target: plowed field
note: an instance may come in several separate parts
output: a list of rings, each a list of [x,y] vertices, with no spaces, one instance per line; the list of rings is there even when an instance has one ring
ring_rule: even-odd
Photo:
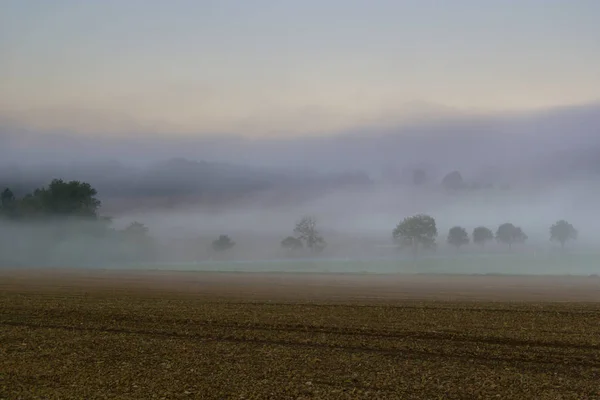
[[[598,295],[598,280],[583,277],[579,280],[540,278],[536,281],[489,277],[479,281],[418,277],[373,281],[359,277],[303,277],[204,275],[161,275],[76,272],[24,272],[0,272],[0,398],[7,399],[475,399],[600,399],[600,303],[593,301]],[[503,284],[510,298],[501,298]],[[542,287],[554,290],[544,294]]]

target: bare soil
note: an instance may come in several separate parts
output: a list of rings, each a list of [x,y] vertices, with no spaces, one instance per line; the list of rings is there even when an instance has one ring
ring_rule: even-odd
[[[102,291],[138,291],[227,298],[271,300],[330,301],[362,301],[429,300],[454,301],[507,301],[568,302],[600,302],[600,277],[566,276],[438,275],[317,274],[275,273],[225,273],[203,272],[101,270],[70,269],[0,269],[0,291],[57,291],[66,290],[83,292],[87,290]]]
[[[243,274],[63,270],[0,270],[0,399],[468,399],[600,399],[600,279],[592,277],[527,277],[487,276]]]

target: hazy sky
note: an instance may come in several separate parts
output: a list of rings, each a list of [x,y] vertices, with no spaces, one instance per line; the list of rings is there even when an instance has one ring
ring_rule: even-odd
[[[247,135],[286,135],[333,131],[364,125],[395,122],[411,117],[451,112],[490,112],[536,108],[594,101],[600,99],[600,1],[596,0],[293,0],[167,0],[0,0],[0,118],[45,129],[65,128],[83,132],[110,132],[231,133]]]

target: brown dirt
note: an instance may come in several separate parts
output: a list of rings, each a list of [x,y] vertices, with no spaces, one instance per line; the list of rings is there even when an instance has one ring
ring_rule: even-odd
[[[55,270],[1,270],[0,275],[0,399],[452,399],[600,399],[600,279],[568,277],[387,276],[272,274],[239,274]]]
[[[413,275],[310,274],[277,273],[234,273],[96,270],[70,269],[18,270],[5,269],[0,271],[0,290],[7,291],[63,290],[85,291],[90,290],[127,291],[138,290],[176,294],[250,300],[335,301],[383,301],[406,300],[477,301],[594,302],[600,301],[600,277],[552,276]]]

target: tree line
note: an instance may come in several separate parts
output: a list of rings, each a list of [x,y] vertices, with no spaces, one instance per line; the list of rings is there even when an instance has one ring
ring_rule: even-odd
[[[455,226],[449,229],[446,241],[449,245],[459,248],[472,242],[483,247],[488,242],[495,240],[511,248],[513,244],[523,243],[527,241],[528,237],[520,227],[509,222],[499,225],[495,233],[488,227],[482,226],[474,228],[470,238],[466,228],[459,226]],[[428,215],[420,214],[406,218],[393,230],[392,237],[399,246],[410,247],[416,255],[420,249],[433,249],[436,245],[436,239],[438,232],[435,219]],[[568,241],[577,239],[578,233],[574,226],[565,220],[559,220],[550,227],[549,232],[551,241],[558,242],[563,248]]]
[[[95,260],[120,262],[131,260],[148,260],[152,258],[155,247],[147,227],[137,221],[120,230],[112,228],[110,217],[100,215],[101,202],[97,197],[97,191],[90,184],[85,182],[54,179],[46,187],[38,188],[20,197],[16,196],[9,187],[0,192],[0,223],[2,239],[0,243],[0,264],[29,262],[47,264],[63,261],[82,262]]]
[[[74,243],[72,249],[90,253],[97,248],[96,254],[88,254],[90,259],[115,262],[130,261],[149,261],[155,257],[156,244],[149,233],[149,229],[142,223],[135,221],[122,230],[111,228],[112,219],[99,213],[102,202],[97,198],[97,191],[89,183],[78,181],[66,181],[54,178],[46,187],[39,188],[20,197],[16,196],[10,188],[5,188],[0,194],[0,229],[0,234],[8,237],[15,243],[19,243],[22,250],[19,255],[15,247],[10,245],[11,240],[0,240],[0,265],[19,259],[29,259],[33,262],[50,261],[56,249],[66,242]],[[321,252],[326,246],[326,242],[316,228],[316,219],[312,217],[304,217],[297,224],[293,232],[295,236],[290,236],[282,241],[281,246],[293,253],[305,248],[314,253]],[[210,249],[217,253],[223,253],[233,248],[236,244],[229,235],[221,234],[211,244]],[[39,257],[25,257],[26,253],[39,255]],[[87,257],[81,257],[72,259],[77,262]]]
[[[8,187],[0,193],[0,224],[8,225],[12,222],[18,222],[20,226],[39,224],[48,227],[42,240],[36,240],[37,231],[29,230],[19,234],[10,229],[1,231],[22,248],[21,252],[36,254],[42,259],[47,258],[58,245],[69,241],[80,244],[78,248],[90,252],[101,242],[95,259],[110,260],[116,262],[131,260],[148,261],[155,256],[156,244],[149,234],[148,228],[140,222],[133,222],[124,229],[118,230],[111,227],[111,218],[98,214],[102,203],[97,197],[97,191],[89,183],[77,181],[65,181],[56,178],[48,185],[18,198]],[[421,250],[435,249],[438,232],[435,219],[429,215],[419,214],[403,219],[392,232],[393,241],[401,248],[410,248],[416,256]],[[493,240],[511,247],[515,244],[523,243],[529,238],[520,227],[508,222],[500,225],[495,232],[484,226],[475,227],[470,235],[465,227],[455,226],[449,229],[446,243],[458,249],[472,242],[482,247]],[[280,245],[289,255],[317,254],[326,249],[327,243],[317,228],[317,219],[312,216],[304,216],[296,224],[292,233],[281,241]],[[559,243],[563,248],[568,241],[577,239],[577,230],[567,221],[561,220],[550,226],[550,239]],[[231,250],[236,244],[229,235],[222,234],[211,243],[211,249],[218,254]],[[6,244],[11,240],[3,240],[0,244],[0,263],[7,262],[7,254],[17,251]],[[23,247],[19,241],[30,244]],[[79,259],[86,258],[84,253]]]

